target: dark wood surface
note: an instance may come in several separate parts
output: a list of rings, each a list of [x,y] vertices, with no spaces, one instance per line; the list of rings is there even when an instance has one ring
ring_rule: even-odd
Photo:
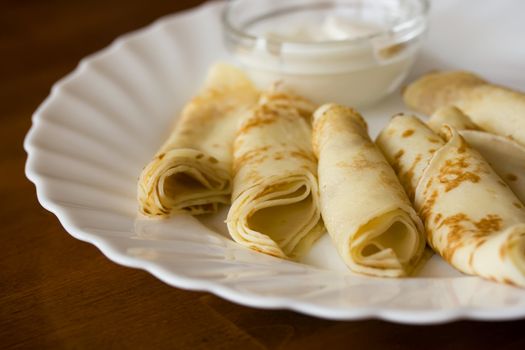
[[[148,24],[160,16],[197,5],[200,1],[154,0],[147,1],[129,0],[81,0],[17,1],[0,2],[0,122],[0,197],[1,201],[0,308],[0,348],[72,348],[85,349],[106,348],[172,348],[183,349],[214,348],[241,349],[380,348],[484,348],[488,347],[525,349],[525,321],[493,323],[473,322],[459,322],[443,325],[419,327],[400,325],[375,320],[348,322],[337,322],[317,319],[287,311],[256,310],[233,304],[207,293],[191,292],[169,287],[145,272],[116,265],[103,256],[95,247],[77,240],[68,235],[53,215],[41,208],[36,199],[34,187],[24,176],[25,153],[22,148],[23,137],[31,125],[31,114],[46,96],[54,82],[72,70],[81,58],[108,45],[116,36]]]

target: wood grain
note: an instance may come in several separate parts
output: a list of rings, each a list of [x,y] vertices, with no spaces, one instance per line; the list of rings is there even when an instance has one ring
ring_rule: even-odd
[[[0,291],[0,348],[56,349],[67,348],[83,349],[106,348],[198,349],[221,348],[259,349],[372,348],[443,348],[462,349],[474,347],[525,348],[524,321],[495,323],[457,322],[452,324],[424,327],[405,326],[378,321],[336,322],[317,319],[286,311],[255,310],[233,304],[206,293],[189,292],[167,286],[145,272],[119,266],[109,261],[93,246],[76,240],[67,234],[54,216],[41,208],[36,199],[34,188],[23,175],[25,157],[22,147],[23,138],[29,127],[31,114],[46,96],[54,82],[72,70],[81,58],[108,45],[116,36],[141,27],[164,15],[197,5],[199,1],[78,0],[20,1],[3,1],[0,10],[0,78],[1,123],[0,132],[0,177],[1,219]]]

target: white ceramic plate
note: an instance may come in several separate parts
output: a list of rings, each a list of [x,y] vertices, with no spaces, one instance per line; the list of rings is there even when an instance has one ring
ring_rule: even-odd
[[[168,284],[182,288],[209,291],[234,302],[260,308],[285,308],[320,317],[345,320],[375,317],[393,321],[418,324],[443,322],[461,318],[492,320],[514,319],[525,316],[525,291],[462,275],[434,256],[416,277],[403,279],[383,279],[355,276],[345,269],[326,234],[302,263],[289,262],[248,250],[231,241],[222,222],[225,213],[200,219],[181,215],[167,221],[136,221],[136,182],[138,174],[166,137],[177,113],[183,105],[198,89],[210,63],[227,56],[222,44],[220,19],[221,3],[212,3],[193,10],[164,18],[144,29],[122,37],[105,50],[83,60],[75,71],[54,85],[51,94],[34,114],[33,125],[25,141],[28,157],[26,172],[29,179],[35,183],[39,200],[44,207],[54,213],[68,232],[76,238],[94,244],[109,258],[117,263],[146,270]],[[521,14],[525,13],[524,2],[519,0],[470,2],[443,0],[433,4],[431,32],[413,76],[426,70],[440,68],[460,68],[478,71],[489,79],[525,90],[525,48],[522,37],[525,27]],[[404,109],[397,95],[364,112],[374,135],[390,116]]]

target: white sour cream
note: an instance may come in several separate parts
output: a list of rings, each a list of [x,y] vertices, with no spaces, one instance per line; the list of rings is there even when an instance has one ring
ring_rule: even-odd
[[[267,38],[273,38],[288,41],[317,42],[345,40],[350,40],[364,37],[376,33],[382,29],[380,26],[369,23],[364,23],[352,22],[337,16],[328,16],[320,23],[296,23],[290,26],[287,26],[278,32],[271,31],[266,34]]]
[[[235,53],[237,59],[248,71],[251,77],[259,87],[266,88],[275,81],[283,81],[295,91],[318,103],[335,102],[358,107],[372,104],[397,89],[407,74],[414,60],[422,30],[413,35],[406,35],[400,38],[389,35],[374,35],[385,31],[379,24],[353,21],[337,16],[327,16],[321,21],[306,20],[283,23],[279,26],[274,23],[270,30],[266,30],[264,35],[259,36],[254,46],[239,48]]]

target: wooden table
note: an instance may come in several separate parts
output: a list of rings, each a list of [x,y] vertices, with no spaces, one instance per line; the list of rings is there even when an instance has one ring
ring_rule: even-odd
[[[41,208],[36,199],[34,187],[24,176],[25,153],[22,148],[22,140],[30,125],[31,114],[45,97],[54,82],[72,70],[81,58],[108,45],[116,36],[146,25],[160,16],[196,5],[199,1],[78,0],[20,1],[2,2],[0,10],[1,83],[0,88],[0,150],[1,246],[3,250],[0,259],[0,348],[108,348],[240,348],[244,349],[281,348],[382,348],[469,348],[474,346],[525,349],[525,321],[493,323],[460,322],[444,325],[420,327],[399,325],[375,320],[350,322],[336,322],[317,319],[286,311],[257,310],[235,305],[207,293],[189,292],[170,287],[145,272],[116,265],[103,256],[94,246],[79,241],[69,236],[52,214]]]

